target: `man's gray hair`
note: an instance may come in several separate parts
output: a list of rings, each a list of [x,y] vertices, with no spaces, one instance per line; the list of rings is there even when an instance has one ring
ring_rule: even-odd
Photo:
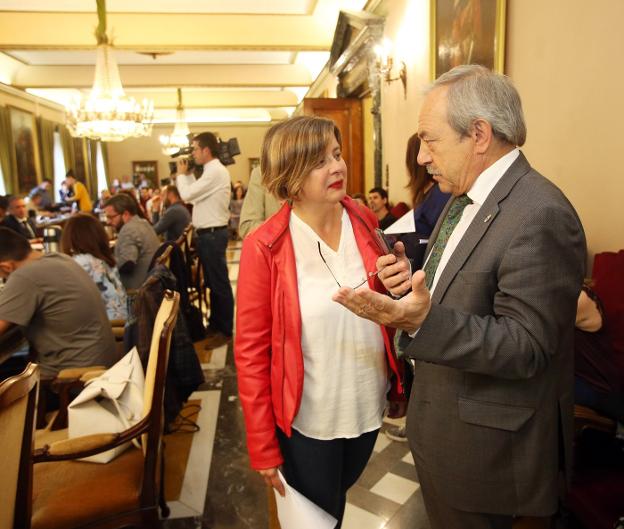
[[[426,91],[427,93],[439,87],[448,86],[448,119],[450,126],[463,136],[468,135],[475,120],[483,119],[490,123],[494,136],[515,146],[522,146],[526,140],[526,127],[520,97],[517,91],[507,76],[496,73],[480,65],[462,65],[454,68],[440,76]]]

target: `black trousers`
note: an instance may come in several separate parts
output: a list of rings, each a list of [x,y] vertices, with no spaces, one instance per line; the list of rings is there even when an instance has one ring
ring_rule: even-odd
[[[282,472],[287,482],[298,491],[338,520],[336,529],[340,529],[345,508],[347,491],[360,477],[372,453],[379,430],[366,433],[356,438],[346,439],[320,440],[307,437],[293,429],[290,439],[281,430],[277,429],[277,435],[284,461]]]
[[[197,250],[203,268],[205,285],[210,289],[210,311],[209,326],[228,336],[232,335],[234,307],[234,301],[226,261],[226,252],[228,241],[228,230],[224,228],[211,232],[202,232],[198,235]]]

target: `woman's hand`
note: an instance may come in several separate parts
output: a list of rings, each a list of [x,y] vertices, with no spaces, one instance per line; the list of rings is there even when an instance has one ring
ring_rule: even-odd
[[[278,475],[277,471],[277,467],[273,468],[258,470],[259,473],[263,478],[266,484],[273,487],[283,498],[285,495],[285,489],[283,484]]]

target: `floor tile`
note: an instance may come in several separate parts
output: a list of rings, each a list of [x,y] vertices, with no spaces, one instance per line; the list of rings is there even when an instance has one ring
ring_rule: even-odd
[[[391,444],[391,440],[390,440],[384,435],[380,433],[377,438],[374,448],[374,452],[380,452],[386,448],[387,446]]]
[[[415,482],[391,473],[388,473],[371,488],[371,492],[379,495],[397,503],[401,504],[405,503],[410,496],[419,488],[419,484]]]
[[[387,521],[392,518],[401,507],[398,503],[378,495],[357,484],[348,491],[347,500],[350,504],[363,509]]]
[[[342,529],[381,529],[385,523],[384,519],[354,505],[347,503],[343,520]]]
[[[414,464],[414,460],[412,455],[411,452],[409,452],[400,460],[406,463],[413,464]]]
[[[423,501],[421,491],[417,490],[397,512],[387,523],[383,529],[430,529],[430,526]]]

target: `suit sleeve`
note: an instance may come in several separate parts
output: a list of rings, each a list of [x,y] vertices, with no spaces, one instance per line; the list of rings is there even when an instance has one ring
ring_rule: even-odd
[[[239,272],[239,280],[237,288],[236,315],[237,328],[235,342],[235,359],[237,371],[239,393],[246,425],[247,443],[251,465],[255,469],[264,469],[280,466],[283,461],[276,435],[276,424],[273,411],[271,384],[271,340],[273,320],[271,302],[271,272],[268,257],[260,243],[249,237],[243,243]]]
[[[585,259],[585,241],[582,227],[570,207],[552,207],[530,212],[525,219],[519,219],[518,228],[511,237],[497,269],[487,273],[487,277],[496,281],[496,285],[491,314],[481,316],[443,304],[433,304],[431,310],[416,336],[406,344],[406,354],[410,357],[470,372],[511,379],[523,379],[530,378],[543,371],[559,349],[561,336],[566,336],[574,322],[577,299],[584,275]]]
[[[250,178],[248,189],[244,199],[240,214],[239,229],[238,229],[240,237],[244,239],[248,233],[261,224],[266,220],[266,215],[264,199],[265,191],[261,184],[261,176],[259,170],[254,169]]]

